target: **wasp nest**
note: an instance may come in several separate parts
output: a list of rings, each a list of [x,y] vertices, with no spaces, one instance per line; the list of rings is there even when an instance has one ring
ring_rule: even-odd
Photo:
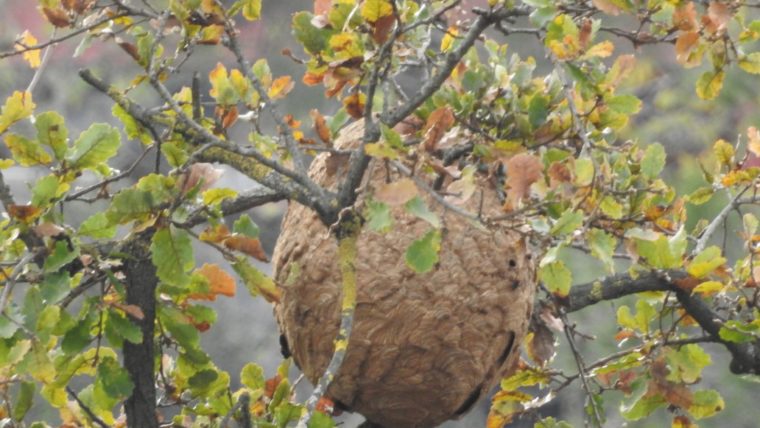
[[[462,415],[489,392],[517,361],[519,346],[527,329],[535,290],[534,266],[523,238],[514,231],[496,228],[485,231],[455,213],[447,212],[421,191],[429,207],[440,213],[443,226],[439,263],[428,273],[416,274],[405,263],[405,252],[410,244],[428,231],[431,225],[399,208],[393,209],[395,223],[391,231],[383,234],[364,229],[359,237],[356,263],[358,295],[353,328],[343,364],[327,390],[327,396],[344,408],[358,412],[374,423],[388,428],[431,427]],[[333,341],[338,331],[340,316],[341,275],[338,268],[336,240],[310,209],[292,202],[284,219],[273,257],[276,282],[284,288],[281,300],[275,309],[276,317],[294,360],[314,384],[325,370],[333,353]],[[311,164],[309,174],[317,183],[334,189],[344,170],[336,169],[331,155],[321,154]],[[478,192],[462,206],[470,211],[497,214],[501,207],[496,191],[486,189],[481,196]],[[334,143],[337,149],[355,148],[363,133],[362,121],[346,127]],[[389,171],[379,162],[369,167],[369,185],[376,187],[386,182]]]

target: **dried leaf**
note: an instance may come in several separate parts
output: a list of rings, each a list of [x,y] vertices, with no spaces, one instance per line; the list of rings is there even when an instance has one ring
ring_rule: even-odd
[[[274,80],[271,86],[268,91],[268,95],[270,98],[275,100],[284,98],[294,87],[294,83],[289,75],[285,75],[287,76],[282,76]]]
[[[732,17],[732,11],[726,3],[715,1],[711,1],[707,10],[707,14],[701,18],[706,30],[713,34],[720,34],[724,33],[730,20]]]
[[[522,199],[528,197],[530,186],[543,177],[542,170],[543,169],[541,161],[536,157],[527,153],[522,153],[512,157],[506,161],[506,167],[507,171],[506,190],[509,202],[511,202],[512,207],[516,207]]]
[[[70,26],[71,22],[65,10],[59,8],[55,8],[43,7],[42,10],[43,13],[47,19],[53,26],[61,28]]]
[[[264,262],[268,262],[269,260],[261,245],[259,239],[249,237],[237,234],[234,234],[224,240],[223,245],[227,248],[242,252]]]
[[[179,187],[181,190],[181,194],[185,194],[196,186],[200,184],[199,190],[203,191],[209,188],[220,178],[224,171],[222,169],[216,168],[211,163],[196,163],[191,165],[187,172],[180,177]]]
[[[697,31],[699,26],[696,18],[697,14],[694,2],[690,1],[676,9],[673,14],[672,19],[674,26],[683,31]]]
[[[407,178],[403,178],[397,181],[385,184],[377,189],[375,190],[374,197],[377,201],[383,202],[391,206],[399,206],[404,204],[413,198],[418,195],[418,190],[413,180]]]
[[[603,12],[610,15],[615,16],[619,15],[623,10],[612,1],[608,0],[592,0],[593,5],[598,9]]]
[[[331,133],[325,119],[317,109],[313,109],[310,111],[310,115],[313,121],[315,131],[319,137],[324,143],[329,144],[331,143]]]
[[[366,97],[363,93],[353,93],[343,99],[343,104],[347,112],[352,118],[357,119],[363,117]]]
[[[435,150],[437,144],[449,128],[454,124],[455,120],[453,112],[449,106],[443,106],[433,111],[429,116],[424,128],[424,138],[423,147],[426,151],[431,152]]]
[[[676,57],[678,62],[683,65],[692,65],[695,61],[690,59],[690,55],[694,48],[698,46],[699,38],[699,33],[695,30],[690,32],[684,32],[679,35],[676,41],[675,45]]]
[[[59,225],[49,222],[43,222],[34,227],[34,231],[38,236],[43,237],[49,237],[56,236],[64,232],[66,230]]]

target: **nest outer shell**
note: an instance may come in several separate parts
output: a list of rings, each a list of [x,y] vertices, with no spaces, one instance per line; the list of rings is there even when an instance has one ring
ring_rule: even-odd
[[[482,231],[460,216],[443,210],[431,198],[420,191],[429,208],[439,214],[444,226],[438,264],[427,274],[416,274],[404,263],[407,246],[430,230],[430,224],[404,212],[403,207],[393,208],[394,227],[383,235],[364,228],[359,238],[356,262],[357,280],[357,303],[348,350],[342,365],[327,391],[327,396],[347,409],[358,412],[374,423],[388,428],[431,427],[463,414],[490,391],[502,376],[507,375],[519,357],[519,346],[527,330],[535,291],[535,265],[523,239],[518,233],[505,229]],[[289,205],[273,255],[275,280],[283,289],[282,299],[275,309],[276,318],[295,361],[312,383],[316,383],[330,362],[340,321],[341,274],[338,268],[336,240],[311,210],[294,202]],[[345,161],[328,154],[320,154],[312,163],[308,174],[319,184],[333,189],[345,170]],[[494,190],[486,190],[481,196],[477,192],[463,205],[469,210],[497,213],[501,206]],[[359,121],[345,128],[335,142],[335,149],[355,148],[363,133],[363,122]],[[388,172],[381,162],[373,161],[368,173],[370,185],[378,186],[385,182]],[[335,167],[335,162],[343,162],[343,169]]]

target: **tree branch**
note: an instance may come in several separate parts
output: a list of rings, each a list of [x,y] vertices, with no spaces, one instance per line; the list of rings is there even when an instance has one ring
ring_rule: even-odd
[[[573,286],[568,296],[560,302],[566,312],[574,312],[603,301],[610,300],[615,300],[628,295],[654,291],[671,291],[675,293],[679,302],[684,309],[714,341],[723,345],[731,354],[733,358],[730,365],[731,371],[736,374],[760,374],[760,341],[749,343],[736,343],[727,341],[721,338],[720,331],[723,321],[717,314],[698,297],[693,295],[677,285],[677,281],[688,278],[688,274],[682,271],[652,271],[639,274],[635,279],[628,273],[611,276],[589,283]]]

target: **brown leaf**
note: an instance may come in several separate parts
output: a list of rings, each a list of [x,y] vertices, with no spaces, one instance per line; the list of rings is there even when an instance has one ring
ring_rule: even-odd
[[[58,235],[64,232],[64,228],[56,224],[49,222],[43,222],[34,227],[34,231],[38,236],[43,237],[50,237]]]
[[[273,377],[265,381],[265,397],[272,398],[276,390],[278,385],[282,382],[282,377],[278,374]]]
[[[395,15],[388,15],[383,17],[382,17],[372,24],[371,24],[373,28],[372,37],[376,44],[381,45],[386,42],[391,31],[396,21]]]
[[[612,2],[608,0],[592,0],[594,7],[607,14],[615,16],[619,15],[623,10]]]
[[[547,363],[551,361],[556,354],[555,347],[555,338],[553,332],[542,323],[535,323],[531,325],[531,332],[530,339],[527,345],[527,351],[528,355],[531,359],[542,367],[545,367]]]
[[[237,234],[234,234],[223,241],[223,245],[227,248],[242,252],[264,262],[268,262],[269,260],[261,245],[259,239],[249,237]]]
[[[354,93],[349,95],[343,99],[343,104],[348,114],[355,119],[363,118],[366,96],[362,93]]]
[[[684,65],[690,64],[689,58],[692,51],[698,44],[700,37],[698,31],[693,31],[689,32],[684,32],[680,34],[676,40],[675,48],[677,61],[681,64]]]
[[[424,136],[423,147],[426,151],[431,152],[435,150],[437,144],[448,129],[454,124],[455,120],[453,112],[449,106],[443,106],[433,111],[429,116],[424,128]]]
[[[66,11],[60,8],[55,8],[43,7],[42,10],[43,13],[47,19],[53,26],[61,28],[68,27],[71,23],[70,19],[67,14]]]
[[[215,168],[211,163],[195,163],[189,167],[188,171],[180,177],[180,183],[181,194],[185,194],[200,183],[200,192],[208,189],[220,178],[223,173],[222,169]]]
[[[691,1],[677,8],[674,12],[672,18],[674,26],[683,31],[698,31],[698,26],[697,15],[694,3]]]
[[[567,165],[561,162],[553,162],[548,169],[547,173],[549,177],[550,181],[550,186],[552,189],[563,183],[566,183],[572,181],[572,174],[570,170]]]
[[[222,106],[217,106],[215,110],[215,114],[219,120],[222,129],[227,129],[235,123],[238,117],[238,111],[237,107],[233,105],[233,106],[224,107]]]
[[[217,295],[223,295],[229,297],[234,297],[236,290],[236,285],[235,280],[232,276],[215,264],[210,264],[206,263],[196,270],[197,273],[203,276],[207,279],[209,286],[209,291],[207,294],[193,293],[187,298],[199,300],[215,300]]]
[[[376,189],[374,194],[374,198],[391,206],[400,206],[417,196],[418,190],[413,180],[407,178],[403,178],[397,181],[385,184]]]
[[[592,26],[592,20],[586,17],[583,21],[579,34],[579,42],[580,46],[583,50],[587,49],[589,45],[591,40]]]
[[[8,208],[8,214],[13,218],[22,222],[27,223],[36,218],[41,214],[41,209],[37,207],[30,205],[10,205]]]
[[[133,44],[125,41],[118,37],[115,40],[118,45],[136,61],[140,61],[140,56],[137,47]]]
[[[716,1],[711,1],[707,10],[707,14],[701,18],[706,30],[713,34],[720,34],[724,33],[729,22],[732,17],[731,10],[727,4]]]
[[[513,208],[517,207],[520,201],[529,195],[530,186],[542,178],[542,165],[540,160],[536,157],[527,153],[521,153],[509,158],[506,162],[506,170],[507,178],[505,183],[508,200]]]
[[[320,74],[315,73],[311,72],[306,72],[303,77],[302,80],[303,83],[309,86],[313,86],[323,82],[324,77],[324,73]]]
[[[317,109],[313,109],[310,111],[310,115],[313,121],[315,131],[319,137],[324,143],[329,144],[331,143],[331,133],[324,118],[321,114]]]
[[[125,305],[123,304],[115,303],[112,305],[117,307],[133,318],[139,320],[143,320],[145,317],[143,310],[138,306],[133,304],[129,304]]]

